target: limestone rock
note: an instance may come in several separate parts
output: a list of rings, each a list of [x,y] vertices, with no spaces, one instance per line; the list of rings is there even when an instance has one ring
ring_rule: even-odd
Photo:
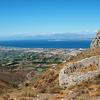
[[[86,81],[90,80],[100,74],[100,56],[92,56],[94,57],[86,58],[85,59],[75,62],[69,63],[66,65],[65,66],[60,72],[59,75],[59,85],[63,88],[67,88],[71,86],[74,86]]]
[[[100,48],[100,30],[99,30],[96,35],[96,36],[92,41],[90,47],[91,48]]]

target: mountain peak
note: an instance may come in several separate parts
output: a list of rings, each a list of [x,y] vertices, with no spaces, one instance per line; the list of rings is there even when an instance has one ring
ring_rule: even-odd
[[[90,47],[93,48],[100,48],[100,30],[99,30],[96,35],[96,36],[92,41]]]

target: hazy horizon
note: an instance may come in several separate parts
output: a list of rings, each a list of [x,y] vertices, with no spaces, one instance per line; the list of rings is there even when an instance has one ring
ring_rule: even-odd
[[[99,21],[100,19],[100,15],[99,10],[100,12],[100,5],[99,7],[100,1],[98,0],[1,0],[0,3],[0,38],[3,39],[9,39],[13,38],[20,39],[25,36],[26,39],[26,37],[28,38],[32,36],[48,36],[53,35],[53,37],[55,32],[56,34],[56,36],[60,34],[64,35],[63,37],[71,33],[78,33],[80,36],[80,34],[83,36],[87,34],[87,38],[89,37],[88,35],[93,35],[100,27]],[[91,37],[93,37],[94,36],[89,36]]]
[[[0,36],[1,39],[0,40],[56,40],[60,41],[73,40],[90,40],[94,38],[96,34],[96,32],[79,32],[75,33],[67,32],[65,33],[50,33],[46,34],[48,33],[40,34],[25,34],[23,33],[10,35],[8,36],[5,35],[6,36],[1,35],[3,36]]]

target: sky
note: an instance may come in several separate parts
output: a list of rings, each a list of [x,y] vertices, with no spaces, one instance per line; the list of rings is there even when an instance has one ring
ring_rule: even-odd
[[[58,33],[75,32],[79,32],[84,31],[82,32],[88,31],[92,32],[97,30],[100,29],[100,0],[0,0],[0,36],[6,36],[24,34],[24,35],[33,34],[45,34]]]

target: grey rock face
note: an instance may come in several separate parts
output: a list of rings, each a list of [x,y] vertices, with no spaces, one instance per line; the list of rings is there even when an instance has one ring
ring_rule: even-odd
[[[91,48],[100,48],[100,30],[99,30],[96,35],[96,36],[92,41],[90,47]]]
[[[66,65],[65,66],[60,72],[59,75],[59,85],[63,88],[67,88],[71,86],[74,86],[86,81],[90,80],[100,74],[100,56],[92,56],[94,57],[86,58],[85,59],[72,63],[70,63]],[[85,69],[91,69],[93,70],[89,70],[85,72],[83,71],[81,71]],[[93,68],[94,66],[94,70]],[[80,70],[81,68],[82,70]]]

